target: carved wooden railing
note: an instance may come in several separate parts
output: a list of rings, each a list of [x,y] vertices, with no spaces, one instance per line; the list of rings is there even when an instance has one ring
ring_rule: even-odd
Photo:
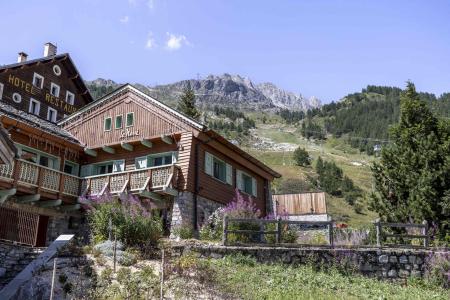
[[[23,185],[37,188],[37,194],[41,189],[49,191],[73,196],[78,196],[80,193],[81,178],[56,170],[49,168],[30,162],[24,160],[16,159],[12,165],[0,165],[0,179],[12,182],[15,185]]]
[[[96,196],[97,195],[102,195],[107,190],[113,194],[119,194],[128,189],[133,192],[148,189],[162,189],[170,187],[177,188],[178,166],[173,165],[152,167],[108,174],[103,175],[89,176],[84,178],[82,184],[82,190],[88,195]]]

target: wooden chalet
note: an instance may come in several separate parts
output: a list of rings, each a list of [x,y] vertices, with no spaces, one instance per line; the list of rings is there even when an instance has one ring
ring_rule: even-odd
[[[0,122],[4,129],[0,131],[0,192],[0,240],[8,240],[34,246],[42,246],[53,240],[58,234],[83,231],[83,213],[79,200],[80,196],[99,197],[107,193],[116,196],[124,192],[130,192],[141,198],[149,199],[160,212],[168,226],[192,226],[195,230],[211,212],[231,201],[236,189],[253,198],[264,215],[271,206],[270,182],[279,174],[202,124],[169,107],[128,84],[94,102],[68,53],[56,55],[56,47],[51,44],[46,44],[43,58],[28,61],[25,53],[19,53],[18,63],[0,67]]]

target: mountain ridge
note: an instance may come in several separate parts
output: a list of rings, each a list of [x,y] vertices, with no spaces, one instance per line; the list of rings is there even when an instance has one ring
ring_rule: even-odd
[[[253,111],[259,110],[272,111],[280,109],[287,109],[297,111],[306,111],[309,109],[322,107],[321,101],[315,97],[306,98],[301,95],[281,89],[274,84],[269,82],[261,83],[255,83],[247,77],[243,77],[239,75],[233,75],[225,73],[221,75],[209,75],[203,79],[191,79],[183,80],[168,84],[152,86],[138,83],[134,85],[144,92],[169,105],[175,105],[183,91],[186,87],[191,87],[197,96],[197,103],[201,108],[206,109],[219,105]],[[98,98],[122,85],[110,79],[98,78],[94,80],[86,82],[94,98]]]

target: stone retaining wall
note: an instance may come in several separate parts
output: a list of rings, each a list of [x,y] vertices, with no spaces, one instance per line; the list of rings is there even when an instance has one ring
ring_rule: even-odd
[[[193,251],[199,253],[202,257],[221,258],[227,255],[240,253],[254,257],[260,262],[266,263],[279,262],[295,265],[310,263],[320,266],[334,266],[356,271],[362,274],[372,277],[395,279],[400,278],[405,278],[411,276],[419,277],[423,276],[427,265],[427,258],[438,252],[427,250],[395,249],[352,249],[306,248],[261,247],[218,246],[220,245],[183,245],[185,246],[176,246],[178,254],[188,251]]]
[[[4,285],[5,285],[13,278],[22,270],[41,253],[42,253],[43,249],[39,248],[34,248],[26,246],[10,244],[11,243],[0,243],[0,291]]]

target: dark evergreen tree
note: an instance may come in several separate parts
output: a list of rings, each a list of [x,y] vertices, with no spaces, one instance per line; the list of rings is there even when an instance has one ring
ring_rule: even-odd
[[[184,89],[183,94],[180,98],[178,104],[177,109],[181,112],[190,117],[193,119],[198,120],[201,114],[200,113],[196,107],[196,105],[195,94],[193,90],[189,85],[188,87]]]
[[[401,110],[399,123],[391,128],[390,133],[392,143],[382,148],[380,161],[372,166],[376,192],[371,195],[371,207],[381,215],[385,220],[393,222],[413,222],[420,223],[423,219],[438,226],[441,237],[450,238],[450,128],[448,121],[438,120],[433,114],[425,101],[421,100],[412,82],[408,82],[406,90],[401,95]]]
[[[310,164],[310,158],[309,153],[303,148],[299,147],[294,151],[293,156],[293,158],[297,166],[309,166]]]

